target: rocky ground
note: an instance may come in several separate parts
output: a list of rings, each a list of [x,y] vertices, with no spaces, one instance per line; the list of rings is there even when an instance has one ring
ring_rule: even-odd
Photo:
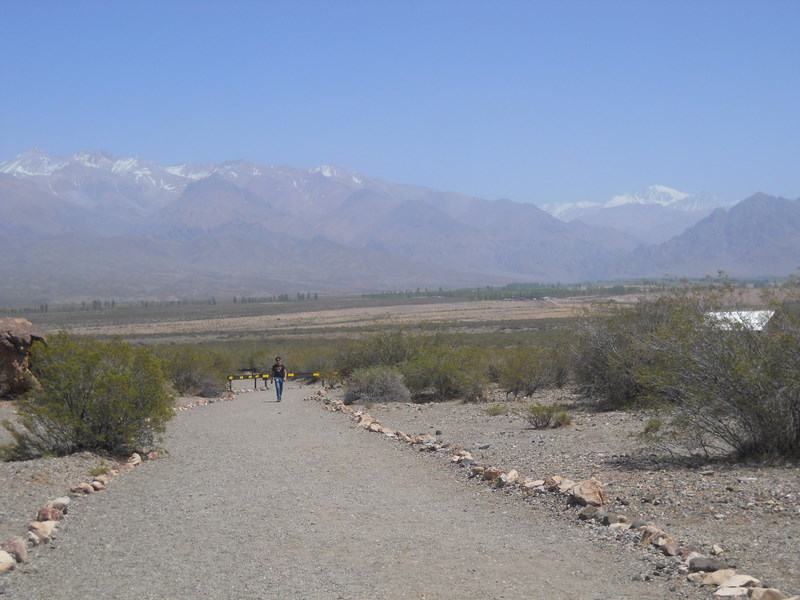
[[[599,412],[578,404],[566,394],[547,393],[536,400],[566,404],[575,423],[562,428],[533,429],[526,420],[512,414],[491,416],[486,410],[494,405],[503,408],[515,403],[499,402],[488,404],[440,403],[416,404],[375,404],[366,411],[386,426],[411,434],[434,434],[438,441],[464,447],[479,463],[519,471],[521,475],[538,480],[558,475],[577,481],[594,476],[604,484],[609,513],[626,515],[629,521],[638,518],[656,524],[681,543],[695,548],[761,580],[763,586],[778,588],[788,596],[800,592],[800,464],[749,464],[722,462],[689,465],[667,460],[641,444],[635,435],[643,431],[645,417],[623,412]],[[550,507],[554,518],[577,519],[580,507],[568,507],[563,496],[535,492],[519,501]],[[642,563],[642,578],[658,577],[674,565],[655,551]],[[637,543],[638,539],[587,521],[585,526],[594,528],[596,536],[613,545]],[[456,476],[469,478],[470,469],[453,465]]]

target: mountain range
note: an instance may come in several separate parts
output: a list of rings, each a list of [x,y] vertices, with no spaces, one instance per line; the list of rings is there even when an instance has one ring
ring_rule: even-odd
[[[708,194],[687,194],[655,185],[642,192],[616,197],[604,204],[547,206],[553,215],[532,204],[478,198],[412,185],[390,183],[339,167],[325,166],[313,169],[263,165],[241,160],[214,164],[163,166],[142,158],[117,158],[104,152],[55,157],[35,149],[0,164],[0,305],[71,301],[96,298],[138,299],[193,298],[232,295],[259,296],[303,291],[338,292],[500,285],[512,282],[566,282],[716,274],[719,268],[736,277],[785,276],[796,271],[800,254],[800,202],[756,194],[730,207]]]

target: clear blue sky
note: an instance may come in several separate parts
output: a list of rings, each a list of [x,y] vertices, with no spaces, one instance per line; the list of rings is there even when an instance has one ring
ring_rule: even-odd
[[[119,157],[137,155],[165,164],[239,159],[309,168],[329,163],[394,182],[417,184],[493,199],[502,198],[535,203],[597,201],[659,183],[686,192],[707,191],[733,202],[759,191],[791,198],[800,197],[800,2],[795,0],[624,1],[398,0],[184,1],[168,0],[4,0],[0,12],[0,163],[34,147],[56,155],[106,150]]]

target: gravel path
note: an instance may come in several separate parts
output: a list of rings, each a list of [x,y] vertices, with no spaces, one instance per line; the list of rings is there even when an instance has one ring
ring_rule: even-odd
[[[3,576],[7,599],[89,598],[94,599],[336,599],[423,598],[430,599],[509,598],[588,599],[708,598],[691,587],[671,581],[633,581],[641,566],[634,550],[613,552],[586,533],[584,528],[473,482],[455,477],[446,463],[354,426],[344,416],[324,412],[317,403],[302,400],[309,390],[293,386],[279,405],[270,391],[242,394],[235,400],[177,413],[166,442],[169,457],[144,464],[114,480],[107,491],[75,500],[51,548],[36,550],[31,563]]]
[[[436,438],[470,450],[479,462],[517,471],[538,480],[557,474],[578,481],[593,475],[602,480],[609,502],[607,511],[657,524],[678,540],[708,554],[716,544],[724,550],[720,558],[742,572],[759,578],[764,584],[781,589],[787,595],[800,593],[800,463],[763,464],[697,463],[693,468],[659,460],[636,439],[644,426],[645,416],[626,412],[599,412],[575,403],[561,392],[545,392],[536,399],[546,403],[555,402],[568,406],[575,423],[569,427],[535,430],[523,419],[514,415],[487,416],[485,404],[468,404],[457,402],[421,404],[376,404],[368,413],[388,426],[413,434],[439,433]],[[564,499],[552,494],[538,494],[529,499],[534,508],[551,507],[551,517],[575,519],[577,510],[564,511]],[[665,576],[656,552],[643,556],[642,573],[655,577]],[[586,532],[608,540],[610,549],[619,546],[609,529],[595,527]],[[494,408],[509,407],[515,403],[496,402]],[[466,469],[455,469],[463,477]]]

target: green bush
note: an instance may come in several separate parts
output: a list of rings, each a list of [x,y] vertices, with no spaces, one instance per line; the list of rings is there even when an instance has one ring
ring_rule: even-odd
[[[660,401],[668,422],[660,439],[673,439],[693,442],[695,453],[732,452],[741,457],[777,456],[800,456],[800,313],[794,308],[800,296],[796,283],[783,290],[789,302],[767,297],[764,304],[776,310],[775,317],[766,329],[762,330],[743,324],[724,329],[706,315],[709,311],[735,308],[738,300],[731,287],[723,282],[702,289],[685,291],[675,298],[677,309],[671,322],[651,338],[651,344],[658,349],[658,360],[641,371],[640,376],[654,398]]]
[[[561,427],[570,425],[573,421],[571,416],[568,411],[557,405],[546,405],[539,402],[535,402],[527,405],[521,409],[517,409],[516,413],[524,419],[535,429],[542,429],[550,427]]]
[[[212,350],[194,345],[180,345],[159,347],[156,352],[161,358],[163,370],[171,381],[177,393],[182,396],[192,396],[211,397],[219,395],[223,390],[228,375],[234,371],[230,358]]]
[[[577,331],[575,372],[581,393],[614,408],[649,406],[659,411],[658,419],[649,421],[642,436],[671,451],[695,455],[734,454],[740,457],[800,457],[800,286],[796,278],[774,292],[762,294],[758,308],[775,310],[775,316],[764,330],[744,321],[723,326],[708,313],[747,311],[754,308],[725,276],[696,284],[684,283],[659,299],[642,299],[632,308],[611,308],[601,315],[583,319]]]
[[[420,397],[428,397],[432,400],[437,401],[459,398],[465,401],[479,401],[484,399],[486,387],[489,377],[489,363],[482,348],[459,343],[456,339],[448,341],[435,337],[424,342],[414,361],[405,363],[401,367],[407,384],[412,393]]]
[[[418,337],[400,330],[392,330],[364,336],[347,342],[338,346],[334,352],[332,365],[341,375],[346,377],[355,370],[375,366],[396,366],[409,361],[413,359],[421,342]]]
[[[23,431],[5,423],[16,442],[6,453],[14,459],[47,454],[63,455],[83,450],[115,452],[127,451],[131,446],[152,444],[155,435],[164,431],[167,422],[174,414],[174,396],[165,377],[152,353],[145,349],[135,349],[121,342],[104,343],[60,333],[48,339],[47,343],[34,343],[31,352],[31,370],[41,385],[21,398],[18,409]]]
[[[522,346],[504,350],[500,353],[501,357],[497,382],[508,394],[512,394],[515,398],[519,396],[529,396],[544,388],[555,387],[560,380],[558,372],[556,351],[550,347],[536,346]]]
[[[606,306],[604,310],[597,310],[579,320],[574,333],[573,356],[573,369],[577,390],[583,397],[610,409],[623,409],[646,405],[650,393],[640,376],[641,371],[657,361],[658,350],[649,343],[650,337],[668,322],[675,308],[669,298],[659,298],[654,300],[642,299],[633,307]]]
[[[356,403],[366,404],[376,402],[410,402],[410,392],[403,382],[403,377],[401,373],[393,368],[378,366],[355,370],[345,381],[345,391],[343,399],[344,404],[348,405]]]

